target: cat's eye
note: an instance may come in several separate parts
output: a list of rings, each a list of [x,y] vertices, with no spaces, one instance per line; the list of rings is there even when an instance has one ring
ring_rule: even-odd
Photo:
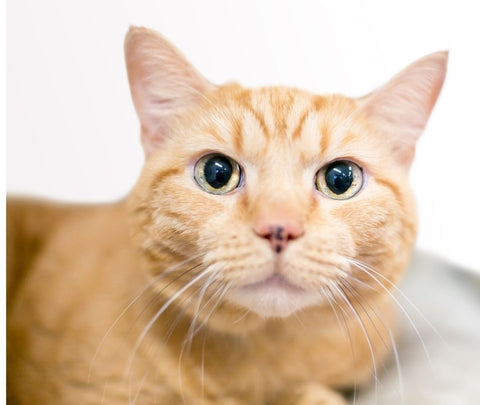
[[[194,176],[195,180],[200,187],[206,191],[213,194],[225,194],[234,190],[240,185],[241,177],[241,170],[239,164],[229,157],[219,154],[210,154],[199,159],[194,168]]]
[[[361,168],[356,164],[350,161],[344,160],[339,160],[331,163],[320,169],[316,176],[316,185],[317,189],[329,198],[343,200],[351,198],[359,192],[363,184],[363,173]]]

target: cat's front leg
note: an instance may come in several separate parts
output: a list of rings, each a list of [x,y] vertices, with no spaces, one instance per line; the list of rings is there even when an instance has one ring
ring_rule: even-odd
[[[315,383],[306,383],[291,389],[287,390],[280,395],[271,405],[347,405],[347,403],[343,397],[338,393],[322,385]]]

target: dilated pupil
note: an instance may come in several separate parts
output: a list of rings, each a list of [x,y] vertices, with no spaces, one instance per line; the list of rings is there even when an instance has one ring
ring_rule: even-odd
[[[351,186],[353,181],[353,174],[352,167],[346,163],[338,162],[339,163],[334,163],[328,167],[325,173],[325,180],[326,184],[330,190],[334,193],[338,195],[345,193]]]
[[[209,159],[205,164],[204,169],[204,177],[207,183],[215,189],[219,189],[227,185],[233,173],[233,169],[231,164],[228,159],[220,156]]]

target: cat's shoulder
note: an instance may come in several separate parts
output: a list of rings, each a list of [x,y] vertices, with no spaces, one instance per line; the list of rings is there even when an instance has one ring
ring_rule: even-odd
[[[6,198],[7,246],[7,299],[9,303],[39,257],[51,251],[55,251],[57,255],[68,248],[78,246],[79,241],[87,237],[86,230],[92,234],[97,234],[104,228],[103,223],[122,223],[124,215],[122,211],[123,204],[119,203],[111,204],[77,204],[14,196]]]

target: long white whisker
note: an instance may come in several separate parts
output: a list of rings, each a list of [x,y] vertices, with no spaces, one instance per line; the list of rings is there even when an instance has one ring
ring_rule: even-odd
[[[197,328],[194,332],[194,334],[198,333],[198,331],[202,329],[208,322],[212,316],[214,312],[223,299],[225,295],[228,291],[230,289],[231,285],[230,283],[226,283],[223,289],[219,290],[220,292],[219,296],[216,302],[211,309],[204,320]],[[204,306],[201,311],[205,308],[206,308],[209,302],[207,302]]]
[[[326,297],[329,304],[335,316],[340,327],[345,334],[348,338],[351,346],[352,354],[355,358],[355,352],[349,328],[348,327],[343,308],[339,304],[331,290],[331,286],[324,285],[326,286],[322,286],[322,292],[324,297]],[[337,311],[334,305],[335,305],[340,309],[343,322],[341,322]]]
[[[187,297],[183,299],[180,305],[183,308],[184,308],[190,304],[186,302],[188,301],[192,301],[192,297],[196,296],[199,292],[205,288],[206,287],[202,286],[194,291],[194,292]],[[166,342],[169,338],[169,337],[173,331],[173,330],[181,317],[185,315],[186,310],[182,309],[181,312],[176,318],[173,327],[172,325],[167,333],[169,336],[165,338]],[[142,386],[147,375],[151,370],[153,366],[154,365],[150,365],[146,371],[139,389],[141,389]],[[136,394],[134,400],[133,398],[133,403],[135,403],[137,398],[139,394],[138,390]],[[215,272],[209,279],[209,280],[213,278],[215,276]]]
[[[364,281],[359,279],[354,276],[350,272],[344,271],[346,270],[337,269],[337,272],[343,276],[342,279],[346,279],[355,281],[355,283],[364,288],[370,290],[376,290],[373,286],[369,284]]]
[[[200,255],[185,260],[171,267],[162,273],[156,276],[144,287],[140,291],[121,312],[117,317],[112,324],[105,333],[102,338],[97,347],[90,364],[88,377],[87,380],[90,384],[91,377],[95,363],[99,353],[105,342],[107,338],[118,323],[131,307],[150,289],[152,285],[159,281],[159,280],[176,271],[181,267],[186,264],[201,257]]]
[[[136,402],[139,396],[144,384],[147,377],[149,373],[149,370],[147,370],[144,375],[140,383],[134,398],[133,399],[129,398],[129,405],[135,405]]]
[[[183,386],[182,369],[182,363],[184,352],[185,345],[182,345],[182,349],[179,356],[178,374],[179,384],[181,394],[184,405],[186,403]],[[192,340],[194,335],[201,329],[204,324],[208,323],[208,322],[213,311],[211,311],[204,322],[195,330],[193,331]],[[214,306],[214,310],[219,303],[223,298],[224,294],[222,292]],[[203,372],[204,374],[204,368],[203,357],[202,360],[202,373],[201,382],[204,378]],[[200,311],[200,312],[205,308],[205,304]],[[225,287],[222,291],[226,293]],[[202,393],[203,391],[203,385],[202,387]]]
[[[354,295],[357,302],[369,318],[371,323],[372,323],[381,339],[387,348],[388,349],[389,347],[378,330],[375,324],[368,313],[366,309],[363,305],[360,300],[363,300],[376,317],[381,323],[387,332],[388,332],[392,350],[394,355],[395,363],[397,371],[399,392],[402,398],[404,394],[403,387],[403,376],[401,368],[397,346],[392,332],[389,326],[367,300],[365,300],[361,294],[357,290],[347,279],[342,281],[349,286],[348,290]]]
[[[382,320],[369,303],[365,300],[363,298],[347,280],[343,280],[339,282],[343,288],[347,290],[355,300],[360,307],[368,318],[371,324],[374,328],[377,334],[384,345],[388,349],[389,347],[386,341],[385,341],[376,324],[372,318],[369,311],[365,308],[361,300],[365,301],[368,306],[380,321],[385,328],[388,329],[388,327],[384,321]]]
[[[101,405],[103,405],[105,400],[107,385],[107,383],[105,383],[103,388],[102,393],[100,404]]]
[[[215,271],[208,279],[202,287],[199,296],[194,314],[185,338],[182,345],[179,357],[179,384],[184,404],[186,402],[184,396],[183,386],[182,371],[182,362],[185,351],[188,345],[188,350],[190,350],[196,330],[195,328],[198,317],[200,315],[201,309],[200,311],[201,302],[206,292],[211,285],[218,274],[218,271]]]
[[[359,263],[355,261],[351,261],[358,269],[362,271],[369,276],[381,286],[384,290],[392,299],[405,316],[409,322],[418,338],[422,346],[424,352],[429,363],[430,367],[432,367],[432,364],[430,356],[423,338],[420,333],[417,327],[408,313],[405,309],[390,290],[383,285],[377,277],[371,273],[369,269],[359,265]],[[389,281],[393,287],[395,286],[392,282],[382,275],[382,277]],[[396,290],[400,291],[399,289]]]
[[[344,311],[340,304],[337,301],[329,286],[324,284],[321,289],[322,296],[326,298],[330,307],[332,310],[339,326],[342,331],[349,341],[353,359],[355,364],[356,358],[356,352],[353,343],[350,331],[345,316]],[[353,405],[357,404],[356,403],[357,389],[356,377],[354,383],[354,390]],[[340,320],[337,310],[335,309],[335,305],[339,308],[342,317],[343,323]],[[331,279],[329,284],[334,283]]]
[[[366,339],[367,344],[370,352],[374,374],[375,387],[376,399],[378,398],[378,373],[375,356],[372,343],[367,330],[365,326],[363,321],[359,315],[357,311],[341,287],[336,284],[332,284],[332,286],[337,292],[339,296],[346,304],[358,322],[360,327],[361,328]]]
[[[187,274],[197,269],[203,265],[199,264],[198,264],[182,272],[177,276],[171,280],[165,285],[163,286],[161,290],[152,294],[151,298],[147,304],[146,304],[142,310],[137,316],[130,328],[128,332],[128,334],[132,331],[133,327],[133,325],[144,313],[147,309],[151,307],[152,303],[159,300],[159,298],[164,290],[165,290],[180,279],[181,278]]]
[[[370,266],[364,263],[354,259],[350,258],[345,258],[350,262],[360,269],[367,271],[369,271],[388,283],[395,291],[401,295],[414,310],[426,323],[432,330],[440,339],[444,340],[442,336],[435,327],[422,312],[400,288],[394,283],[385,276]],[[378,283],[384,287],[382,283],[377,280]]]
[[[201,370],[201,377],[202,397],[202,402],[205,394],[205,351],[206,337],[208,332],[208,328],[206,333],[205,331],[204,338],[202,343],[202,347]],[[209,321],[211,316],[213,315],[213,312],[217,307],[231,286],[231,283],[226,283],[223,290],[217,290],[222,292],[220,292],[219,297],[212,310],[206,317],[205,323]],[[204,326],[201,324],[200,328]]]
[[[207,280],[203,286],[200,292],[196,307],[194,311],[194,315],[191,322],[187,333],[187,337],[184,341],[182,347],[182,353],[185,348],[185,344],[188,344],[189,348],[191,346],[194,335],[194,332],[196,328],[196,324],[200,313],[200,309],[201,303],[208,289],[212,284],[219,272],[217,271],[212,273],[212,274]]]
[[[209,287],[208,280],[206,286],[205,284],[200,287],[187,297],[182,300],[180,306],[181,308],[178,315],[172,323],[164,338],[165,342],[168,341],[182,317],[185,317],[187,310],[187,304],[184,304],[188,301],[192,301],[194,296],[197,296],[200,292],[200,297],[205,293],[201,290],[205,290]],[[213,273],[209,280],[214,279],[217,273]],[[199,312],[197,308],[194,312],[195,313]],[[197,301],[198,305],[201,301],[201,299]]]
[[[389,328],[388,331],[392,345],[393,353],[397,371],[398,378],[399,392],[402,399],[404,398],[404,393],[403,374],[400,359],[397,346],[392,332]]]
[[[237,319],[232,322],[232,325],[238,324],[240,322],[250,313],[250,310],[248,309],[246,309],[244,313]]]
[[[207,268],[199,274],[169,298],[164,304],[156,313],[152,318],[147,324],[138,338],[134,346],[131,354],[128,361],[125,375],[128,376],[130,373],[131,367],[133,363],[133,360],[141,344],[149,331],[154,324],[158,319],[171,304],[184,292],[197,282],[207,275],[212,271]]]

